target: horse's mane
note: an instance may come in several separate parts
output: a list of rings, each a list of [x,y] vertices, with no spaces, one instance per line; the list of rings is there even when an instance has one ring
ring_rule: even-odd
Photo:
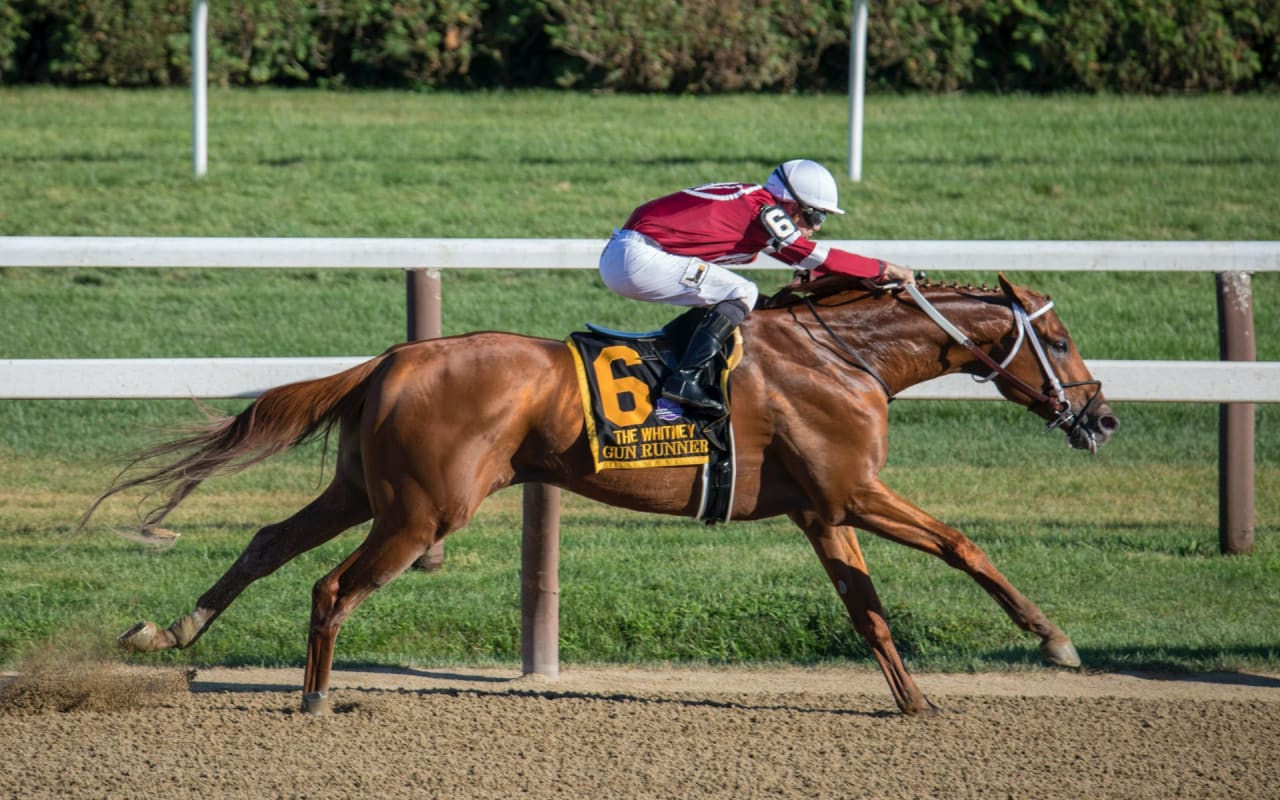
[[[771,296],[762,296],[757,304],[758,309],[784,308],[803,303],[806,299],[817,300],[848,292],[866,295],[886,292],[865,279],[847,275],[831,274],[811,280],[798,277]]]
[[[811,280],[797,278],[771,296],[762,296],[757,305],[758,309],[787,308],[810,300],[814,301],[848,293],[849,298],[872,296],[886,296],[902,290],[897,288],[877,286],[867,279],[846,275],[830,274]],[[977,294],[984,293],[1002,296],[999,286],[989,287],[985,284],[979,287],[967,284],[940,282],[923,279],[918,284],[921,289],[938,289]]]

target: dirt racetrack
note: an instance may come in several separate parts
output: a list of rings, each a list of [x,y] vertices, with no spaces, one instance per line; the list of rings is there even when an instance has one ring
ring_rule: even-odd
[[[436,671],[407,669],[335,672],[332,716],[319,718],[298,713],[301,670],[209,669],[191,676],[174,667],[128,667],[98,664],[34,669],[0,686],[0,798],[197,798],[320,797],[563,798],[914,798],[1280,798],[1280,676],[1244,674],[1184,675],[1087,675],[1053,671],[976,675],[917,675],[939,712],[923,720],[898,716],[879,673],[844,669],[702,670],[566,669],[555,683],[499,670]]]

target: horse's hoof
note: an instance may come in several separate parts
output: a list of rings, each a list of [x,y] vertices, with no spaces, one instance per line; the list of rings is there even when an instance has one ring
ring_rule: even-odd
[[[930,702],[922,696],[918,703],[913,703],[901,708],[902,713],[908,717],[925,719],[938,715],[938,709]]]
[[[429,573],[440,571],[444,568],[445,560],[443,552],[435,553],[429,551],[418,559],[412,564],[412,568],[418,571]]]
[[[304,692],[302,698],[302,711],[308,714],[320,716],[331,714],[331,707],[327,696],[327,692]]]
[[[120,648],[134,652],[153,652],[165,649],[172,645],[166,642],[166,631],[162,631],[153,623],[149,621],[142,621],[117,637],[117,643]]]
[[[1048,663],[1054,666],[1066,668],[1079,668],[1082,663],[1078,653],[1072,642],[1065,638],[1042,642],[1040,649],[1042,656]]]

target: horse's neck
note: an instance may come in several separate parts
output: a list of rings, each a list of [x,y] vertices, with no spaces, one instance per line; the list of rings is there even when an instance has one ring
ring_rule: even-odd
[[[975,362],[974,356],[954,341],[906,295],[886,295],[843,304],[828,299],[815,301],[817,314],[830,329],[878,374],[895,394],[909,387],[943,375],[963,370]],[[934,288],[925,291],[926,297],[949,320],[982,349],[987,350],[1009,332],[1011,318],[1007,306],[998,294]],[[842,349],[802,302],[788,309],[809,331],[806,346]]]
[[[949,336],[946,331],[905,296],[894,303],[884,337],[892,343],[888,350],[882,350],[886,370],[895,373],[895,392],[942,375],[965,371],[980,364],[975,356]],[[934,289],[926,292],[926,297],[941,314],[981,349],[988,352],[1011,331],[1012,315],[1004,298],[999,293]]]

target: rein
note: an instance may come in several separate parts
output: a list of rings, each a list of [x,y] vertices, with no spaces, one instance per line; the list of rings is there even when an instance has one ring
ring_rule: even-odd
[[[805,296],[804,301],[814,318],[826,332],[855,363],[852,364],[868,374],[877,381],[885,393],[889,402],[893,401],[894,395],[888,384],[866,360],[821,318],[811,297]]]
[[[1029,398],[1038,403],[1051,404],[1060,411],[1064,404],[1068,405],[1060,382],[1048,362],[1034,330],[1031,337],[1042,368],[1053,392],[1052,397],[1034,388],[1007,370],[1007,366],[1017,354],[1032,320],[1042,315],[1053,307],[1052,301],[1048,302],[1031,317],[1015,300],[1011,302],[1018,335],[1015,345],[1003,363],[998,363],[941,314],[914,285],[907,285],[906,289],[922,310],[951,338],[967,350],[975,357],[994,371],[981,382],[991,381],[998,373]]]
[[[1041,342],[1031,323],[1054,307],[1051,300],[1031,315],[1015,300],[1011,299],[1010,304],[1014,315],[1017,339],[1008,356],[999,363],[974,343],[932,305],[914,284],[904,287],[921,309],[950,337],[993,371],[985,378],[974,377],[978,382],[989,382],[999,375],[1034,402],[1052,408],[1056,418],[1047,425],[1046,432],[1065,425],[1069,432],[1073,432],[1085,422],[1088,410],[1093,404],[1101,390],[1101,382],[1091,381],[1069,384],[1075,386],[1086,383],[1097,384],[1097,389],[1078,414],[1074,410],[1062,384],[1045,353]],[[1021,348],[1024,339],[1029,339],[1050,393],[1034,388],[1007,369]]]

